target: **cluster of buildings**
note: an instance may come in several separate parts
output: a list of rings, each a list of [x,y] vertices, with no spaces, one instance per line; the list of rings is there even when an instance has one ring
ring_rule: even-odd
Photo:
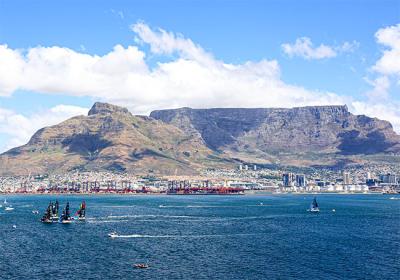
[[[204,170],[200,176],[174,176],[170,177],[140,176],[124,173],[98,172],[81,172],[53,175],[45,175],[10,177],[0,177],[0,192],[5,193],[155,193],[178,194],[238,194],[249,192],[265,191],[275,193],[296,192],[294,193],[313,192],[364,193],[370,192],[391,193],[400,193],[400,178],[392,167],[376,169],[369,166],[367,170],[357,168],[338,171],[319,169],[305,170],[308,172],[299,172],[276,169],[259,168],[255,165],[241,165],[237,169],[218,169]]]
[[[388,174],[381,174],[375,178],[368,171],[364,180],[359,180],[349,172],[343,171],[341,175],[333,179],[333,180],[317,178],[313,178],[307,182],[306,175],[302,174],[287,173],[283,173],[282,177],[281,190],[293,192],[360,192],[364,193],[371,192],[394,193],[400,192],[400,179],[394,174],[386,173]]]

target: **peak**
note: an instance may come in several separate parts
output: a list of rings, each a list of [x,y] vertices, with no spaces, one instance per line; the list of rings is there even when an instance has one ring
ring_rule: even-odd
[[[89,111],[88,114],[90,117],[90,115],[101,114],[123,113],[125,113],[123,114],[129,113],[128,109],[115,105],[110,104],[108,103],[96,102]]]

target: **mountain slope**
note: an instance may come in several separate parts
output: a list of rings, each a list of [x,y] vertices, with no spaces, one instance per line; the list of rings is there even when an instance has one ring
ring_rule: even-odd
[[[27,144],[4,153],[0,158],[0,168],[3,174],[20,174],[50,172],[54,171],[63,172],[74,170],[107,170],[137,173],[146,173],[152,170],[156,172],[173,174],[177,172],[188,174],[195,172],[199,165],[208,159],[213,152],[205,146],[200,138],[189,137],[181,130],[173,126],[148,117],[131,115],[127,109],[104,103],[95,103],[87,116],[77,116],[57,125],[41,129],[35,133]]]
[[[348,111],[346,106],[319,106],[288,109],[195,109],[187,108],[153,111],[149,117],[132,115],[127,109],[104,103],[95,103],[87,116],[76,116],[57,125],[41,129],[35,133],[27,144],[10,150],[0,156],[0,175],[8,175],[67,172],[77,170],[104,170],[142,174],[152,173],[173,175],[196,174],[201,168],[220,167],[233,167],[239,162],[300,166],[342,166],[355,163],[367,164],[376,160],[390,161],[391,154],[400,154],[400,136],[395,133],[390,123],[373,118],[353,115]]]

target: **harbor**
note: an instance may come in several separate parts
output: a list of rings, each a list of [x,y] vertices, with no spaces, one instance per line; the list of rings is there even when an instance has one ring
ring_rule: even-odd
[[[55,278],[76,280],[81,279],[180,279],[183,273],[186,279],[280,279],[289,275],[296,279],[308,279],[317,268],[320,279],[396,279],[400,269],[398,262],[392,261],[399,256],[396,245],[399,241],[398,229],[400,225],[398,215],[400,200],[391,200],[389,196],[377,194],[365,195],[316,195],[320,212],[311,214],[308,210],[315,196],[311,194],[293,195],[280,194],[253,196],[183,196],[169,195],[147,196],[112,195],[102,196],[80,195],[10,195],[0,195],[0,204],[6,199],[8,204],[13,206],[15,210],[7,212],[0,208],[0,246],[3,251],[0,255],[1,271],[7,273],[6,279],[43,279],[50,274]],[[67,224],[54,223],[49,225],[40,222],[40,218],[50,201],[58,199],[61,213],[68,201],[73,216],[84,199],[87,206],[86,221]],[[148,264],[148,269],[135,268],[136,264]],[[111,238],[107,235],[115,231],[118,237]],[[39,210],[39,214],[32,213],[33,208]],[[342,269],[335,269],[339,262]],[[384,268],[377,271],[376,266]],[[377,252],[382,257],[376,258]]]

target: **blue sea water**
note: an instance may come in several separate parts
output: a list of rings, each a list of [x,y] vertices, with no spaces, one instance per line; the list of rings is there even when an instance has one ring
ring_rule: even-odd
[[[7,196],[7,201],[15,207],[15,211],[7,212],[0,208],[0,279],[7,279],[319,279],[400,279],[400,200],[384,195],[319,195],[317,198],[322,210],[319,214],[311,214],[306,211],[313,197],[309,195],[216,196]],[[49,201],[57,198],[63,206],[68,200],[74,210],[84,198],[87,204],[87,221],[70,224],[42,224],[39,220]],[[134,269],[133,263],[149,263],[150,269]],[[112,239],[106,236],[114,229],[123,237]],[[32,214],[33,209],[40,209],[40,215]],[[0,196],[1,205],[6,196]]]

